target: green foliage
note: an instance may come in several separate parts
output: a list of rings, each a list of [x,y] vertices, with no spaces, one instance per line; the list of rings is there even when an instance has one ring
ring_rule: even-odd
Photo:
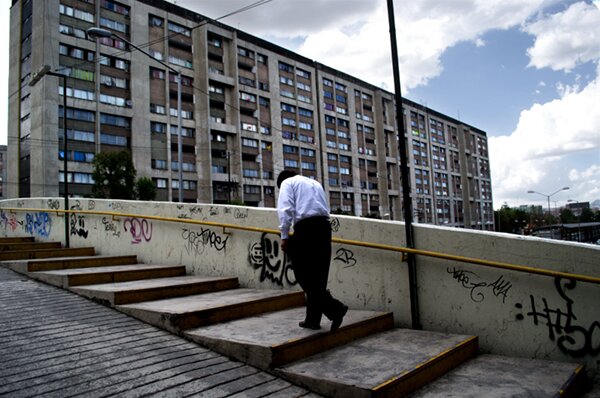
[[[145,177],[140,177],[136,182],[136,194],[138,200],[151,201],[155,200],[157,192],[156,193],[156,188],[151,178]]]
[[[93,178],[95,182],[92,191],[92,196],[96,198],[119,199],[123,199],[128,200],[135,199],[135,181],[136,171],[130,153],[125,151],[118,152],[102,152],[96,155],[94,159],[94,165]]]
[[[563,208],[560,212],[560,222],[565,224],[568,223],[574,223],[578,221],[577,217],[574,214],[571,209],[567,208]]]

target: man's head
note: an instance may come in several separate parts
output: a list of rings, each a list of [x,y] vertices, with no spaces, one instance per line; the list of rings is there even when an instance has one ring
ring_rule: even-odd
[[[285,169],[287,170],[283,170],[279,175],[277,179],[277,187],[280,188],[283,181],[286,179],[297,175],[298,174],[294,171]]]

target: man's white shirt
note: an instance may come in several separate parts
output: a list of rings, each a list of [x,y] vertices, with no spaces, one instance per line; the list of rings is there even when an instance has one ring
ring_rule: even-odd
[[[277,209],[280,225],[281,239],[288,239],[290,230],[293,225],[299,221],[309,217],[322,216],[329,217],[329,209],[324,190],[320,183],[312,179],[299,175],[285,179],[281,184],[279,195]]]

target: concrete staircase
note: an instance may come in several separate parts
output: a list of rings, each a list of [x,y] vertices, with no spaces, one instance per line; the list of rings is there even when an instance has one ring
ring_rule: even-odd
[[[278,375],[324,396],[341,397],[399,397],[411,395],[417,397],[487,397],[522,396],[537,397],[560,396],[580,397],[585,384],[583,368],[576,364],[521,359],[478,354],[478,337],[394,328],[393,314],[386,312],[350,310],[337,332],[329,332],[329,322],[324,319],[323,329],[317,331],[299,328],[297,323],[304,318],[304,294],[297,291],[248,289],[240,287],[236,277],[205,277],[186,275],[185,266],[139,264],[136,256],[96,256],[93,248],[73,249],[60,248],[60,243],[37,243],[30,239],[0,238],[0,260],[4,266],[33,278],[71,291],[192,340],[213,350]]]

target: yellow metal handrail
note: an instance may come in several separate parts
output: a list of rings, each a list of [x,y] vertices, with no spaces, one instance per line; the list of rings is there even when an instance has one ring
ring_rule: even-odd
[[[350,245],[418,255],[460,262],[468,263],[490,267],[547,276],[565,278],[589,283],[600,284],[600,277],[595,277],[550,270],[506,263],[466,257],[436,252],[417,249],[343,239],[334,237],[331,241],[339,243]],[[231,229],[255,232],[279,234],[279,230],[256,227],[249,227],[240,225],[190,219],[144,215],[128,213],[121,213],[101,211],[83,210],[37,209],[39,208],[4,208],[0,207],[1,210],[11,211],[34,212],[73,213],[83,214],[104,215],[110,216],[114,219],[119,217],[142,218],[152,220],[204,225],[226,229]]]

